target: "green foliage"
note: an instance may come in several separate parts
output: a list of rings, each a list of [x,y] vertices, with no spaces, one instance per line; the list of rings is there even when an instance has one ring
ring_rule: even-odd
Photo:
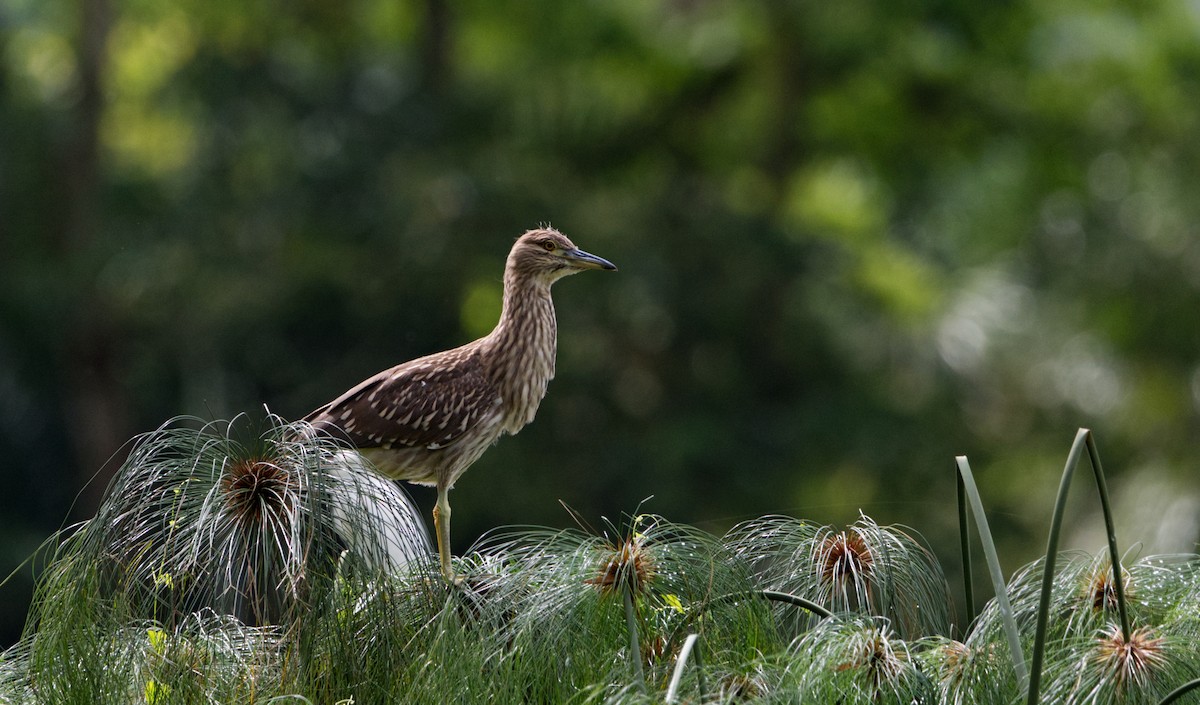
[[[675,655],[686,637],[685,628],[699,631],[707,641],[706,662],[737,663],[780,646],[765,601],[753,599],[714,601],[714,597],[745,591],[752,585],[747,571],[712,536],[653,517],[640,515],[621,538],[528,529],[490,537],[459,566],[469,574],[463,585],[448,588],[440,582],[385,581],[363,590],[343,589],[334,609],[319,610],[308,628],[313,637],[307,662],[324,664],[322,669],[304,676],[315,699],[340,698],[351,692],[359,699],[402,698],[409,702],[440,702],[447,693],[488,693],[498,701],[565,702],[596,687],[595,698],[613,695],[601,684],[634,684],[641,677],[655,689],[666,688]],[[630,653],[630,627],[623,605],[629,594],[638,653]]]
[[[996,705],[1015,702],[1021,692],[1005,638],[999,632],[976,628],[969,632],[965,641],[956,641],[944,636],[929,637],[913,648],[922,668],[930,680],[936,697],[935,701],[947,705]],[[995,602],[990,602],[986,611],[994,609]]]
[[[44,702],[126,702],[125,692],[146,685],[147,701],[252,700],[256,691],[279,681],[281,636],[334,588],[335,570],[352,575],[397,569],[397,548],[406,565],[419,565],[429,552],[422,522],[412,515],[412,505],[396,486],[376,480],[359,459],[326,440],[305,438],[308,427],[271,421],[260,437],[249,435],[245,422],[201,424],[181,418],[135,440],[133,452],[117,474],[96,517],[56,537],[31,610],[25,642],[14,653],[28,665],[29,685]]]
[[[825,619],[793,643],[789,651],[788,663],[775,695],[763,699],[767,702],[791,702],[797,693],[804,702],[886,703],[898,705],[928,699],[932,691],[927,676],[919,670],[907,643],[896,635],[886,620],[856,616]]]
[[[745,522],[722,537],[644,513],[600,531],[515,528],[484,537],[455,567],[466,576],[452,585],[441,577],[411,503],[391,485],[376,485],[369,465],[328,441],[307,436],[307,425],[273,422],[257,437],[236,423],[173,423],[141,438],[113,483],[99,514],[51,544],[24,640],[0,654],[0,703],[407,702],[649,703],[653,702],[758,703],[816,702],[975,705],[1011,703],[1022,696],[998,600],[989,601],[960,641],[950,638],[948,589],[937,561],[910,529],[880,526],[866,516],[843,530],[776,515]],[[1050,605],[1040,703],[1158,703],[1200,675],[1200,557],[1151,556],[1123,566],[1119,592],[1108,555],[1059,554],[1047,596],[1041,590],[1047,561],[1036,561],[1017,572],[1004,588],[1022,651],[1033,648],[1042,603]],[[1121,598],[1134,628],[1126,634],[1116,622]]]
[[[1059,555],[1050,594],[1046,661],[1042,702],[1066,702],[1069,696],[1088,703],[1157,702],[1172,689],[1200,674],[1200,654],[1190,640],[1192,632],[1180,621],[1181,615],[1194,614],[1200,603],[1192,590],[1196,575],[1195,557],[1154,556],[1135,562],[1123,571],[1128,612],[1133,627],[1128,643],[1122,635],[1110,563],[1106,551],[1095,556],[1073,553]],[[1045,564],[1037,560],[1014,575],[1007,588],[1026,648],[1031,648]],[[997,632],[996,612],[985,610],[976,628],[980,633]]]
[[[815,525],[788,517],[766,517],[736,526],[726,538],[732,550],[755,566],[758,581],[766,588],[805,596],[834,612],[853,612],[886,617],[903,638],[948,633],[950,629],[948,588],[939,563],[929,550],[902,527],[882,527],[863,515],[858,522],[844,530]]]
[[[420,518],[413,518],[411,505],[395,485],[376,481],[362,465],[344,471],[343,464],[362,462],[327,440],[304,440],[305,426],[286,426],[273,419],[262,436],[239,442],[237,422],[189,428],[183,418],[138,439],[124,466],[117,474],[99,513],[67,536],[56,552],[38,604],[52,608],[56,596],[81,583],[95,586],[95,601],[118,600],[131,615],[167,624],[207,607],[250,623],[287,623],[311,593],[330,589],[318,579],[332,571],[312,569],[323,563],[354,572],[377,567],[390,555],[388,541],[408,541],[410,560],[423,555],[427,543]]]

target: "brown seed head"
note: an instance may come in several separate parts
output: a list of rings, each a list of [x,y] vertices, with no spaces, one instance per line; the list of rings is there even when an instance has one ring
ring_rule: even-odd
[[[612,593],[622,589],[627,589],[634,595],[641,593],[655,576],[653,559],[644,546],[640,538],[631,538],[626,540],[618,547],[610,544],[607,548],[607,554],[596,576],[585,580],[586,583],[596,585],[605,593]]]
[[[286,514],[294,507],[297,500],[298,484],[293,473],[271,461],[255,458],[232,461],[226,468],[221,483],[227,506],[232,515],[245,523],[256,524],[265,516],[271,517]]]
[[[1086,590],[1090,603],[1095,611],[1114,612],[1118,610],[1116,586],[1110,564],[1105,563],[1097,565],[1088,579]],[[1125,593],[1128,597],[1130,589],[1129,575],[1123,575]]]
[[[1164,652],[1164,639],[1155,635],[1154,629],[1147,627],[1142,627],[1133,631],[1128,642],[1125,641],[1121,629],[1115,625],[1099,637],[1098,647],[1094,657],[1108,677],[1114,678],[1119,689],[1144,684],[1151,675],[1167,665],[1167,658]]]
[[[943,653],[945,656],[945,668],[951,671],[956,671],[960,669],[969,661],[970,655],[970,649],[962,642],[954,640],[945,644],[942,648]]]
[[[851,650],[851,660],[838,664],[834,671],[843,671],[852,670],[864,672],[877,690],[884,683],[893,681],[904,671],[904,660],[896,652],[889,634],[879,629],[871,629],[863,634],[857,644]]]
[[[847,532],[843,531],[826,537],[819,548],[818,563],[821,569],[822,579],[827,583],[840,583],[846,580],[866,580],[870,578],[873,565],[873,558],[863,538],[856,532]]]
[[[939,673],[940,678],[943,682],[954,683],[959,683],[963,681],[966,671],[972,660],[972,653],[969,647],[961,641],[951,640],[941,647],[943,659]]]

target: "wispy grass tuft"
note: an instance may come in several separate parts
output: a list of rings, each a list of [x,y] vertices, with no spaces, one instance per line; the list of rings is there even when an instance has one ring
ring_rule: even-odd
[[[923,670],[931,680],[937,697],[934,701],[946,705],[998,705],[1010,703],[1021,693],[1004,639],[984,638],[986,632],[974,631],[967,635],[966,641],[958,641],[942,636],[924,638],[914,649]]]
[[[140,686],[145,701],[150,704],[177,702],[252,702],[266,694],[279,694],[282,690],[279,653],[282,631],[275,627],[247,627],[231,617],[218,615],[208,610],[202,610],[180,623],[175,629],[167,631],[152,623],[127,635],[138,654],[134,686]]]
[[[1107,550],[1093,556],[1078,552],[1060,553],[1046,606],[1048,616],[1045,637],[1045,693],[1039,693],[1040,702],[1125,702],[1122,697],[1135,698],[1129,702],[1155,702],[1169,690],[1190,678],[1200,654],[1194,647],[1196,634],[1190,632],[1187,622],[1197,600],[1196,579],[1198,566],[1194,556],[1154,556],[1129,564],[1122,570],[1128,616],[1137,627],[1130,633],[1137,636],[1126,643],[1120,625]],[[1025,647],[1031,648],[1043,599],[1044,559],[1039,559],[1017,571],[1007,588]],[[972,633],[983,640],[993,639],[1000,629],[994,610],[985,610]],[[1104,656],[1111,663],[1129,666],[1128,679],[1120,674],[1120,669],[1105,669],[1092,662]],[[1126,686],[1116,687],[1124,679]]]
[[[207,424],[182,418],[140,438],[113,480],[97,516],[62,537],[39,584],[29,619],[30,677],[39,698],[49,702],[93,702],[96,693],[110,694],[117,702],[146,667],[145,638],[130,638],[152,623],[168,644],[200,623],[204,632],[187,643],[208,644],[217,638],[241,639],[230,631],[261,625],[294,625],[332,589],[335,573],[368,574],[383,565],[392,566],[401,544],[416,566],[428,550],[422,526],[411,504],[397,487],[374,484],[346,466],[346,452],[329,442],[305,437],[305,427],[272,420],[258,437],[236,422]],[[233,663],[227,654],[212,659],[209,670]],[[204,614],[231,619],[218,629]]]
[[[690,630],[700,635],[696,653],[706,665],[739,662],[780,645],[767,604],[760,599],[718,600],[719,596],[747,591],[751,585],[749,571],[711,535],[648,515],[638,515],[621,534],[592,535],[573,531],[542,534],[528,532],[497,534],[479,546],[481,564],[504,567],[492,585],[494,600],[511,614],[504,625],[514,658],[544,673],[548,668],[558,675],[546,696],[563,697],[582,685],[599,682],[618,684],[645,682],[650,690],[666,690],[674,661]],[[690,670],[682,686],[689,687],[695,672]],[[641,669],[626,666],[634,657]],[[595,672],[596,664],[604,664],[605,673]],[[639,654],[632,653],[635,638]]]
[[[728,547],[752,565],[760,586],[807,598],[831,611],[870,614],[889,618],[901,635],[912,638],[948,632],[950,603],[945,576],[934,555],[905,527],[881,526],[865,516],[843,531],[786,517],[774,516],[742,523],[725,536]],[[797,633],[813,625],[815,618],[805,615],[797,619],[795,609],[785,613],[780,608],[779,617],[792,620]]]
[[[1137,705],[1158,703],[1179,685],[1200,676],[1200,653],[1194,644],[1162,629],[1142,625],[1132,630],[1130,639],[1126,641],[1120,624],[1112,623],[1091,636],[1072,639],[1048,655],[1044,701],[1049,703],[1068,702],[1094,704]]]
[[[995,595],[958,641],[950,635],[948,590],[938,563],[909,529],[880,526],[867,517],[842,530],[776,515],[741,524],[723,538],[640,513],[601,531],[513,527],[486,537],[456,564],[467,578],[452,585],[441,578],[416,512],[395,486],[376,477],[356,454],[308,435],[305,426],[274,423],[257,437],[234,424],[173,424],[143,438],[115,481],[97,518],[55,538],[23,641],[0,655],[0,703],[414,703],[478,702],[581,703],[928,703],[998,705],[1030,697],[1021,670],[1024,651],[1044,642],[1045,691],[1039,703],[1148,703],[1187,698],[1200,666],[1200,557],[1149,557],[1114,568],[1111,552],[1053,555],[1025,566],[1005,585],[965,457],[957,464],[997,586]]]
[[[32,638],[27,637],[0,653],[0,703],[7,705],[23,705],[37,702],[31,676],[31,646]]]
[[[1078,552],[1059,553],[1047,603],[1049,616],[1046,639],[1048,643],[1089,635],[1114,623],[1119,624],[1118,609],[1112,581],[1112,568],[1106,550],[1094,556]],[[1156,556],[1127,565],[1122,570],[1128,615],[1135,624],[1160,625],[1169,622],[1187,601],[1197,567],[1194,562],[1183,557]],[[1023,630],[1031,635],[1041,603],[1044,561],[1039,559],[1017,572],[1010,583],[1014,611]]]
[[[314,604],[305,620],[290,678],[296,689],[323,702],[355,698],[356,702],[395,701],[441,703],[451,694],[487,693],[494,702],[598,702],[627,694],[662,699],[689,631],[699,634],[692,656],[697,668],[686,669],[676,686],[680,693],[699,692],[706,669],[742,673],[761,652],[782,649],[767,602],[750,594],[750,572],[711,535],[641,514],[620,532],[597,534],[529,528],[513,529],[487,537],[458,564],[470,575],[460,586],[408,576],[362,580],[340,577],[328,600]],[[742,599],[714,599],[732,593],[747,593]]]
[[[779,689],[780,694],[798,694],[800,702],[844,703],[848,705],[855,703],[893,703],[897,705],[928,701],[933,693],[932,683],[919,667],[907,643],[896,635],[888,621],[878,617],[847,615],[824,620],[810,631],[795,641],[789,649],[790,661]]]
[[[120,594],[137,616],[168,623],[206,607],[249,623],[286,623],[297,609],[303,608],[318,576],[331,576],[339,559],[344,570],[354,566],[367,571],[394,552],[395,537],[383,534],[381,526],[396,530],[414,560],[428,553],[423,527],[397,486],[371,484],[370,473],[346,469],[344,451],[326,440],[301,438],[304,428],[272,423],[264,434],[255,438],[232,422],[188,426],[183,418],[142,437],[115,478],[98,514],[64,545],[69,563],[98,567],[101,591]],[[368,498],[394,516],[376,526],[368,525],[360,504]]]

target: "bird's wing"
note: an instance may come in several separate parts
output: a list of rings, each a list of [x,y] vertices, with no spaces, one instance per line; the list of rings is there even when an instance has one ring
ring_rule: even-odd
[[[495,414],[501,403],[500,394],[486,376],[477,356],[470,350],[456,349],[399,365],[371,377],[328,404],[316,410],[305,419],[317,428],[347,438],[359,448],[406,446],[436,449],[451,445],[483,420]]]

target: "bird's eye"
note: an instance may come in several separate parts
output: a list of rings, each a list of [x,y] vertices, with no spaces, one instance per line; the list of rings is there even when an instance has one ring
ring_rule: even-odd
[[[548,240],[541,242],[541,246],[548,252],[553,252],[556,248],[555,242]]]

